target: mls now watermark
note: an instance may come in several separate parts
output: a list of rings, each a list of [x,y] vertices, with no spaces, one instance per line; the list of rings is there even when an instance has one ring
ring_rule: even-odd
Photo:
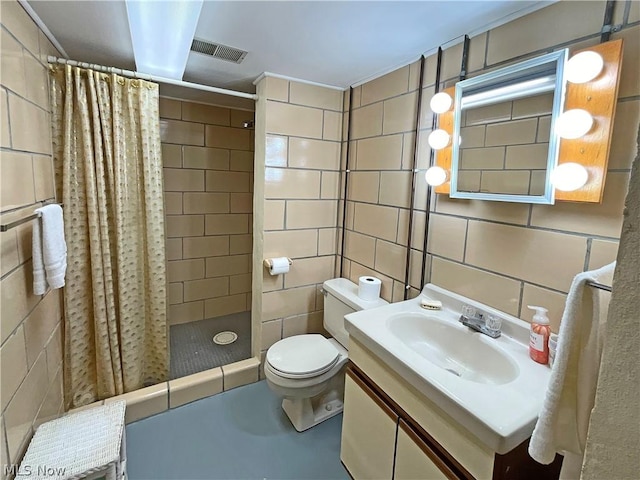
[[[5,464],[3,467],[3,472],[5,476],[13,476],[17,478],[21,476],[53,477],[64,477],[66,472],[66,467],[56,467],[44,465],[29,465]]]

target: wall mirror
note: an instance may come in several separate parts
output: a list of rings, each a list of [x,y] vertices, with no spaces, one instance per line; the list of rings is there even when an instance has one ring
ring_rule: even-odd
[[[439,194],[449,194],[454,198],[549,204],[559,201],[601,203],[603,196],[618,93],[623,47],[623,39],[616,39],[574,52],[567,62],[567,50],[552,53],[460,82],[435,94],[430,102],[431,110],[438,115],[438,128],[428,135],[428,144],[436,151],[435,162],[425,173],[425,180]]]
[[[451,178],[450,197],[455,198],[470,198],[499,201],[554,204],[554,190],[549,177],[557,163],[559,144],[555,130],[557,119],[562,112],[565,96],[564,66],[569,52],[564,49],[456,83],[453,117],[453,134],[451,140]]]

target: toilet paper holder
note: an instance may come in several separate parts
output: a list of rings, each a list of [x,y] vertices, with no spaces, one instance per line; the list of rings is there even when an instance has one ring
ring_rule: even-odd
[[[263,261],[263,265],[268,269],[270,269],[272,266],[272,260],[270,259],[264,259]],[[292,265],[293,262],[292,259],[287,257],[287,258],[289,265]]]

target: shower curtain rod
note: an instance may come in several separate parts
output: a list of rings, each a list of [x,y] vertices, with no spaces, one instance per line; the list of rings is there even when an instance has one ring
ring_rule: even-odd
[[[205,85],[146,74],[138,72],[83,62],[79,62],[74,60],[69,60],[52,56],[48,56],[48,63],[53,64],[71,65],[95,70],[107,73],[114,73],[125,77],[141,79],[161,83],[174,85],[215,93],[254,100],[257,100],[258,96],[254,94],[241,92]]]

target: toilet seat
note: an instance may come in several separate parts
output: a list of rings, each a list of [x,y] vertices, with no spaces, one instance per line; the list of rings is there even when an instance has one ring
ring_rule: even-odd
[[[314,377],[321,375],[332,369],[340,359],[340,352],[328,339],[318,334],[306,334],[286,338],[277,342],[268,349],[266,356],[266,361],[275,374],[285,378],[296,379],[302,379]]]
[[[298,335],[286,338],[275,343],[268,349],[263,361],[263,373],[269,387],[274,393],[282,398],[282,408],[297,431],[301,432],[318,424],[342,412],[345,386],[345,371],[349,358],[349,335],[345,326],[345,315],[361,310],[386,305],[386,301],[380,299],[374,302],[364,301],[357,296],[359,286],[344,278],[338,278],[324,281],[323,326],[333,338],[328,338],[315,334]]]

